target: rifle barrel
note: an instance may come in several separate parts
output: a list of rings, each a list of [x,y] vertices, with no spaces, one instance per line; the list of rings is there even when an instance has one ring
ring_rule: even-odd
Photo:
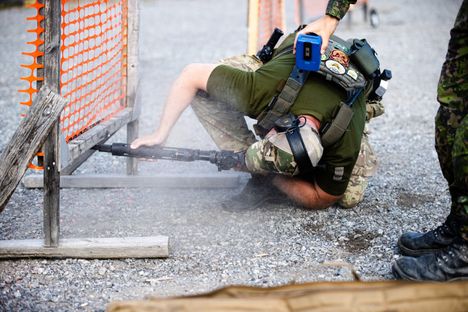
[[[183,148],[152,146],[141,146],[135,149],[132,149],[129,144],[121,143],[114,143],[110,145],[103,144],[94,146],[92,149],[103,152],[111,153],[112,155],[119,156],[153,159],[173,160],[190,162],[199,160],[204,161],[208,161],[218,166],[218,170],[228,170],[235,166],[238,161],[239,163],[239,156],[233,152],[224,151],[204,150]]]

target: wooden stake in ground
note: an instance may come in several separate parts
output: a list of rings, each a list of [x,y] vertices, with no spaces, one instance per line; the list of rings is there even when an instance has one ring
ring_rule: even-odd
[[[57,120],[67,101],[59,95],[53,92],[45,85],[43,85],[31,107],[27,116],[21,122],[7,146],[0,156],[0,212],[2,212],[7,203],[26,171],[30,162],[43,144],[52,127]]]

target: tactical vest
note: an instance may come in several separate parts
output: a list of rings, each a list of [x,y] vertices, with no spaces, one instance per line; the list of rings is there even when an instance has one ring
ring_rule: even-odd
[[[327,48],[321,59],[320,69],[317,73],[323,76],[326,80],[334,82],[344,89],[347,93],[348,97],[357,89],[365,88],[367,80],[357,67],[350,59],[350,51],[352,43],[353,42],[345,41],[338,37],[332,35]]]
[[[348,127],[353,115],[351,106],[372,77],[368,71],[378,71],[378,61],[376,58],[370,62],[375,64],[363,64],[370,68],[364,68],[367,72],[365,76],[362,72],[362,66],[359,66],[351,61],[354,44],[354,42],[344,40],[333,35],[325,52],[321,57],[320,70],[312,73],[323,76],[328,81],[332,81],[346,91],[347,99],[345,103],[341,103],[340,109],[332,122],[325,127],[321,129],[321,137],[323,146],[326,147],[331,145],[340,139]],[[307,79],[309,72],[299,71],[295,65],[280,93],[273,98],[265,110],[261,112],[257,118],[258,121],[254,128],[257,134],[262,137],[279,123],[286,123],[287,119],[284,118],[288,113],[301,89]],[[293,46],[289,46],[278,52],[274,57],[275,58],[290,52],[291,54]]]

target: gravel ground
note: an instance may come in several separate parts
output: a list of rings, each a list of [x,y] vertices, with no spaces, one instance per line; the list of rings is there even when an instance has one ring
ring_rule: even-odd
[[[0,261],[0,311],[34,311],[103,310],[110,301],[142,298],[147,295],[166,296],[198,293],[233,284],[268,286],[314,281],[348,280],[352,277],[346,269],[323,265],[328,262],[341,261],[352,264],[364,280],[392,279],[390,264],[397,257],[396,240],[406,230],[429,230],[444,220],[450,204],[446,183],[440,172],[433,145],[434,130],[433,121],[437,108],[436,87],[451,28],[461,1],[418,0],[414,1],[397,0],[391,1],[376,0],[370,2],[379,12],[382,24],[376,30],[363,23],[356,11],[352,26],[342,23],[337,33],[344,37],[366,37],[379,53],[382,64],[394,72],[385,101],[388,112],[371,123],[371,141],[380,160],[379,170],[371,181],[364,201],[354,209],[346,210],[335,207],[317,211],[310,211],[289,205],[276,204],[243,211],[228,211],[221,208],[220,202],[239,192],[241,188],[221,190],[105,189],[64,189],[61,194],[61,237],[92,237],[166,235],[170,237],[170,257],[166,259],[127,260],[45,260],[41,259]],[[246,1],[218,0],[165,0],[151,1],[142,1],[141,28],[142,134],[151,131],[171,82],[184,65],[191,62],[211,62],[223,57],[242,53],[246,47]],[[7,143],[19,123],[20,75],[21,51],[25,49],[27,10],[20,8],[0,10],[0,107],[6,117],[0,124],[0,151]],[[42,238],[42,192],[19,187],[0,217],[0,239]],[[169,140],[168,145],[204,148],[215,147],[189,110],[184,114]],[[140,166],[145,173],[192,172],[215,173],[216,169],[207,163],[177,164],[162,161]],[[124,160],[96,154],[79,169],[78,173],[124,173]],[[113,141],[123,141],[124,133],[119,132]]]

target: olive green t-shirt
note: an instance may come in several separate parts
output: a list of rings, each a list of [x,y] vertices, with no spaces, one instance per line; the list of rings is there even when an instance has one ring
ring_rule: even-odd
[[[234,107],[248,116],[255,118],[267,106],[270,101],[278,92],[278,87],[288,78],[295,63],[295,56],[292,52],[280,53],[284,48],[291,45],[294,39],[294,34],[290,34],[276,50],[273,59],[254,72],[248,72],[225,65],[220,65],[215,68],[209,78],[207,85],[207,91],[212,99],[224,102]],[[363,96],[360,96],[353,106],[354,115],[349,127],[341,139],[330,147],[325,148],[321,161],[322,166],[316,169],[313,177],[302,177],[308,180],[314,180],[326,192],[332,195],[342,195],[346,189],[352,169],[359,153],[361,137],[364,128],[365,118],[365,102]],[[295,115],[312,115],[320,121],[322,126],[333,119],[337,112],[341,101],[345,100],[346,92],[335,83],[327,81],[317,73],[311,73],[308,79],[298,95],[290,111]]]

